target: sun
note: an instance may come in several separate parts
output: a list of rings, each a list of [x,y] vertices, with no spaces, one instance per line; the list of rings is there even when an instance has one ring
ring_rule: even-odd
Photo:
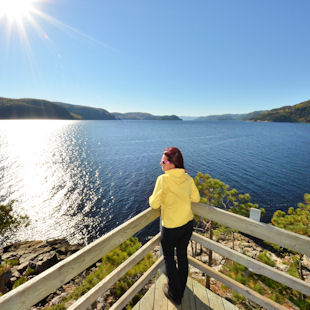
[[[5,17],[7,17],[10,22],[20,22],[23,18],[28,16],[33,8],[32,5],[35,1],[36,0],[0,0],[0,18]]]

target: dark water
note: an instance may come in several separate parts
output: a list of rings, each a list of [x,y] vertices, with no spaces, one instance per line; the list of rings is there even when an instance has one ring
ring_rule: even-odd
[[[253,201],[266,209],[267,213],[264,221],[268,222],[274,211],[278,209],[285,210],[303,200],[303,194],[310,191],[310,124],[272,123],[258,123],[231,121],[196,122],[184,121],[35,121],[15,120],[13,121],[0,121],[0,203],[6,203],[13,199],[16,212],[28,215],[31,221],[29,226],[4,236],[0,239],[1,243],[28,239],[67,238],[72,242],[90,242],[119,225],[148,207],[148,198],[152,191],[156,178],[161,172],[159,164],[163,149],[168,146],[177,146],[182,150],[189,175],[195,176],[198,171],[210,174],[242,192],[250,193]],[[143,231],[145,235],[153,235],[157,229],[157,223]]]

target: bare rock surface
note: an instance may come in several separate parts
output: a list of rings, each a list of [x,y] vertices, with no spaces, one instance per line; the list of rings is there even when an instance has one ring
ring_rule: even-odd
[[[12,289],[16,281],[23,277],[25,281],[55,265],[55,264],[69,256],[83,247],[82,245],[70,245],[68,241],[64,239],[58,239],[45,241],[40,240],[36,241],[25,241],[7,245],[0,249],[0,264],[4,265],[10,271],[0,272],[0,292],[3,294]]]

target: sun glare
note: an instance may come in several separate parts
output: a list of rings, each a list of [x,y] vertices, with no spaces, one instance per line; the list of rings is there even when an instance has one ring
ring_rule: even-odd
[[[3,17],[7,17],[11,22],[14,21],[19,22],[21,19],[29,14],[32,8],[32,5],[35,0],[0,0],[0,18]]]

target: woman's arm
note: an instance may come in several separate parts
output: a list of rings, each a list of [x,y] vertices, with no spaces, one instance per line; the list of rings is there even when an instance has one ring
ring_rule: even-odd
[[[153,209],[157,209],[161,206],[163,189],[163,181],[162,176],[159,176],[156,181],[155,187],[153,193],[149,198],[149,204]]]

